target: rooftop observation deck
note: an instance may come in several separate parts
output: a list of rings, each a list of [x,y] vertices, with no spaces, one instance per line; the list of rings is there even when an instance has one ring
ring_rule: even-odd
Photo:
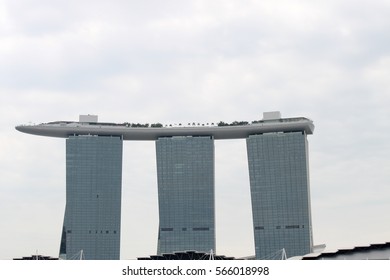
[[[119,124],[113,123],[91,122],[79,121],[58,121],[33,125],[24,125],[16,126],[16,130],[30,134],[43,136],[54,137],[67,138],[72,135],[88,135],[111,136],[119,136],[126,140],[156,140],[162,137],[189,136],[210,136],[217,140],[222,139],[239,139],[246,138],[250,135],[277,132],[292,132],[301,131],[307,134],[312,134],[314,130],[314,126],[313,121],[303,117],[287,118],[270,119],[255,121],[251,123],[243,122],[236,122],[229,124],[221,122],[215,125],[191,125],[163,126],[159,124],[139,126],[133,126],[128,123]]]

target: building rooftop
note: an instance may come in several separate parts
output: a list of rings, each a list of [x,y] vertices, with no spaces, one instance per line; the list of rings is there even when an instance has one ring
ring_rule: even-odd
[[[60,260],[57,258],[48,256],[38,255],[34,255],[27,257],[15,258],[12,260]]]
[[[364,246],[358,246],[351,248],[339,249],[335,251],[329,252],[312,253],[301,257],[302,260],[334,260],[338,259],[343,260],[358,260],[356,259],[365,260],[371,259],[378,260],[390,260],[390,242],[386,242],[384,243],[380,243],[372,244]]]
[[[136,259],[139,260],[233,260],[236,258],[232,257],[227,257],[223,255],[216,255],[212,253],[199,252],[195,251],[185,251],[183,252],[174,252],[170,254],[154,255],[147,257],[140,257]]]
[[[114,123],[97,122],[97,116],[80,116],[80,121],[58,121],[33,125],[20,125],[15,127],[18,131],[31,134],[44,136],[66,138],[72,135],[88,135],[111,136],[120,136],[125,140],[156,140],[161,137],[188,136],[210,136],[216,139],[236,139],[247,138],[249,135],[276,132],[284,132],[305,131],[306,134],[312,134],[314,129],[313,121],[303,117],[291,118],[272,118],[272,116],[279,117],[274,115],[264,115],[263,120],[249,122],[243,121],[239,122],[227,123],[221,122],[209,125],[202,124],[174,125],[168,125],[164,126],[160,123],[150,124],[133,124],[125,122],[120,124]]]

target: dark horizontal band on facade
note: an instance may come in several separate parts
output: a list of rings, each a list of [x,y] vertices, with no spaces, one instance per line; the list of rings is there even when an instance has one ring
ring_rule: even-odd
[[[305,226],[303,225],[287,225],[283,227],[281,226],[277,226],[274,228],[279,229],[283,229],[281,228],[290,229],[294,229],[305,228]],[[255,226],[254,230],[263,230],[266,228],[263,226]],[[272,228],[273,230],[273,227]]]
[[[109,230],[89,230],[88,233],[91,234],[93,233],[98,234],[100,233],[101,234],[105,233],[106,234],[112,233],[115,234],[119,231],[115,230],[111,231]],[[67,234],[71,234],[72,232],[72,230],[67,230],[66,232]]]
[[[196,227],[191,229],[194,231],[208,231],[211,229],[208,227]],[[166,232],[170,231],[174,231],[174,228],[160,228],[160,231],[164,231]],[[181,229],[177,229],[183,231],[187,231],[187,228],[179,228]]]

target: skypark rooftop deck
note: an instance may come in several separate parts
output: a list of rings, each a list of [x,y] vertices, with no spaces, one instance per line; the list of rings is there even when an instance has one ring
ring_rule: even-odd
[[[303,131],[307,134],[312,134],[314,129],[314,125],[312,121],[306,118],[301,117],[295,118],[289,118],[267,119],[246,124],[237,125],[233,124],[220,123],[220,125],[202,126],[168,126],[134,127],[127,123],[122,124],[108,123],[98,123],[96,115],[96,121],[89,122],[81,121],[77,122],[67,121],[58,121],[36,125],[24,125],[16,126],[17,130],[25,133],[44,136],[66,138],[72,135],[88,135],[111,136],[120,136],[125,140],[156,140],[161,137],[188,136],[210,136],[216,139],[236,139],[247,138],[249,135],[275,132],[288,132]]]

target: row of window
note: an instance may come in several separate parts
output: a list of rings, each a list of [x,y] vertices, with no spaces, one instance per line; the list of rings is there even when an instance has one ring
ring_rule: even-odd
[[[286,225],[284,228],[287,229],[295,229],[304,228],[304,225]],[[255,230],[263,230],[266,228],[263,226],[255,226]],[[281,226],[277,226],[274,228],[279,229],[280,229],[283,227]]]
[[[94,230],[96,231],[89,230],[89,234],[92,234],[94,232],[95,234],[99,234],[99,233],[101,234],[106,233],[104,234],[109,234],[110,232],[114,234],[117,234],[117,231],[116,230],[112,231],[106,230],[107,231],[100,230],[102,231]],[[71,234],[72,232],[72,230],[67,230],[66,232],[67,234]]]
[[[191,229],[194,231],[208,231],[211,229],[208,227],[196,227]],[[164,231],[174,231],[174,228],[162,228],[159,230]],[[187,231],[187,228],[181,228],[181,231]]]

